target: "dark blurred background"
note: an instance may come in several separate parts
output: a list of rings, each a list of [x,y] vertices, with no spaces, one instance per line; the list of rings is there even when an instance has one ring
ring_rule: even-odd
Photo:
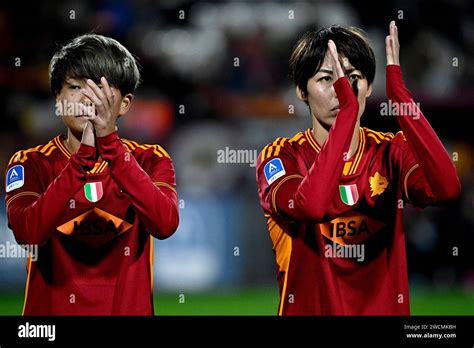
[[[175,164],[181,208],[181,222],[178,232],[168,240],[155,242],[155,283],[158,314],[275,314],[278,298],[275,264],[263,214],[258,201],[253,163],[220,163],[217,151],[244,150],[253,155],[278,136],[290,136],[312,125],[306,105],[297,99],[288,72],[288,57],[297,39],[309,26],[318,27],[334,24],[357,26],[366,31],[377,56],[377,72],[372,96],[368,98],[362,125],[376,130],[397,132],[397,119],[380,115],[380,104],[385,101],[385,61],[384,42],[390,20],[397,20],[401,45],[401,63],[406,83],[455,161],[462,184],[462,198],[445,206],[416,210],[407,205],[405,213],[412,310],[413,314],[474,314],[473,143],[470,120],[474,105],[474,22],[472,1],[386,1],[382,3],[349,1],[127,1],[2,1],[0,10],[0,168],[4,168],[15,151],[46,143],[66,128],[55,114],[54,101],[49,89],[48,70],[49,60],[60,45],[80,34],[93,32],[116,38],[139,58],[143,81],[130,112],[119,122],[120,135],[144,143],[158,143],[167,149]],[[25,279],[25,258],[2,258],[0,262],[0,314],[21,314]],[[7,226],[4,199],[0,204],[0,243],[15,242]]]

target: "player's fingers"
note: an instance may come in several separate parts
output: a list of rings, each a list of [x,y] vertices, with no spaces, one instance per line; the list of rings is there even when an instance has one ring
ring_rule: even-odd
[[[101,77],[101,81],[103,89],[104,92],[110,106],[114,105],[113,104],[113,93],[109,84],[105,77]]]
[[[86,121],[84,126],[83,133],[83,140],[86,137],[90,137],[91,134],[93,134],[93,126],[91,122],[90,121]]]
[[[335,43],[331,40],[329,40],[328,42],[328,46],[330,53],[331,58],[332,56],[333,72],[337,79],[343,76],[344,76],[343,70],[339,60],[339,58],[337,50]]]
[[[395,47],[399,48],[398,28],[394,20],[393,23],[393,35],[394,43]]]
[[[98,109],[105,107],[103,102],[96,94],[93,89],[88,86],[86,86],[86,87],[82,89],[82,93],[92,101]]]
[[[328,42],[328,46],[330,53],[331,56],[333,60],[338,61],[338,55],[337,50],[335,44],[332,40],[329,40]]]
[[[385,41],[386,53],[387,65],[393,64],[393,52],[391,43],[391,39],[389,35],[387,37],[386,35]]]
[[[95,142],[94,129],[93,124],[89,121],[87,121],[84,126],[82,138],[81,142],[87,145],[91,146],[95,146]]]
[[[391,44],[393,55],[396,52],[397,48],[398,41],[396,37],[397,37],[397,32],[396,28],[395,21],[391,21],[390,26],[390,34]]]
[[[90,89],[94,92],[97,97],[101,102],[104,106],[109,106],[109,103],[105,94],[104,93],[97,85],[93,80],[89,79],[87,79],[87,84]]]
[[[79,115],[90,117],[95,117],[95,105],[92,103],[88,105],[87,106],[81,103],[79,105]]]
[[[395,24],[394,27],[394,58],[395,64],[399,65],[399,57],[400,47],[398,33],[398,28]]]

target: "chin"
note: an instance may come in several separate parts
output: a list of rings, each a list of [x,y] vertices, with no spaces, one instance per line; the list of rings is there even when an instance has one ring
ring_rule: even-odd
[[[336,119],[335,115],[334,117],[329,117],[323,120],[319,120],[319,122],[323,128],[329,131],[329,130],[332,126],[334,123]]]
[[[75,122],[69,122],[65,123],[70,132],[76,137],[76,138],[81,139],[84,128],[84,127],[86,120],[81,120],[77,119],[73,121]]]

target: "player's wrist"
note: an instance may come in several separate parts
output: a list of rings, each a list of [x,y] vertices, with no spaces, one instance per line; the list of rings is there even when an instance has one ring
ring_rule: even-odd
[[[96,141],[98,148],[99,153],[104,160],[111,162],[113,158],[119,156],[126,151],[119,138],[118,133],[115,129],[114,131],[106,135],[101,137],[97,136]]]
[[[71,160],[76,163],[83,169],[87,171],[87,170],[91,170],[94,166],[96,159],[96,148],[93,146],[82,143],[81,143],[77,151],[71,156]]]
[[[350,85],[348,78],[344,76],[335,81],[334,85],[333,85],[341,108],[345,105],[351,103],[351,102],[356,103],[358,103],[353,91]]]
[[[96,137],[99,138],[99,137],[101,138],[106,137],[111,134],[115,132],[116,132],[115,125],[114,127],[100,128],[96,128]]]
[[[386,72],[389,73],[397,73],[401,74],[401,66],[397,64],[387,64],[386,67]]]
[[[393,100],[406,99],[405,93],[403,92],[405,89],[405,82],[404,84],[401,68],[399,65],[392,64],[386,66],[386,91],[388,98]]]

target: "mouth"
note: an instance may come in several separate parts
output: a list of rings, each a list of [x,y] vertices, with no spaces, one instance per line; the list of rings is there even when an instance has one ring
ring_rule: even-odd
[[[332,111],[339,111],[340,108],[339,104],[337,105],[330,110]]]

